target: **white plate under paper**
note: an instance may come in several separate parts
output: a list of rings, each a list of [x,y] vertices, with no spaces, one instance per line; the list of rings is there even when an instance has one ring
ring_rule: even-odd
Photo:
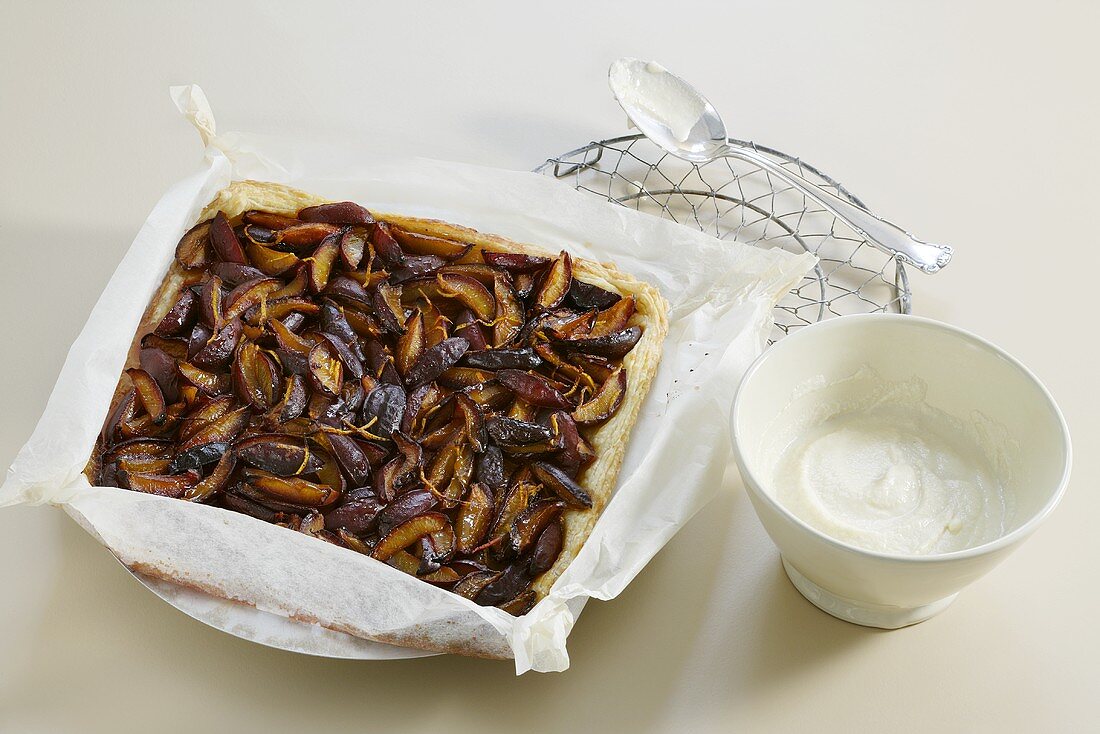
[[[329,658],[367,660],[390,660],[418,658],[440,654],[427,651],[390,645],[361,638],[325,628],[320,625],[298,621],[204,593],[200,591],[130,571],[139,582],[163,600],[194,619],[236,637],[278,649]]]

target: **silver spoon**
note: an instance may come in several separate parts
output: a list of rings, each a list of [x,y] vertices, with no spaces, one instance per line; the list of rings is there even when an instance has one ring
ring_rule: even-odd
[[[809,181],[750,148],[729,144],[723,119],[709,101],[688,83],[654,63],[623,58],[612,63],[609,72],[609,84],[616,99],[634,125],[650,140],[673,155],[700,165],[722,157],[733,157],[753,164],[784,181],[844,221],[876,247],[927,273],[934,273],[949,263],[953,251],[950,246],[928,243],[914,237],[892,223]]]

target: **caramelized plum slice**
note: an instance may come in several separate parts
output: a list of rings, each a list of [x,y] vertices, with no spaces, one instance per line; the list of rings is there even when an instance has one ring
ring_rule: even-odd
[[[399,550],[386,560],[386,564],[391,566],[409,575],[415,576],[419,569],[421,562],[416,556],[404,550]]]
[[[461,258],[472,248],[473,244],[460,242],[454,240],[407,231],[392,225],[389,230],[404,251],[418,255],[432,255],[440,257],[446,260],[456,260]]]
[[[154,379],[162,392],[164,400],[168,403],[175,403],[179,396],[178,373],[175,360],[166,352],[158,348],[142,348],[139,352],[139,366]]]
[[[494,280],[493,286],[495,299],[497,306],[497,317],[493,327],[493,342],[497,348],[508,344],[520,334],[524,325],[524,310],[519,300],[519,296],[504,276],[498,275]]]
[[[340,252],[340,238],[337,232],[323,239],[309,259],[309,286],[313,293],[321,293],[328,283],[333,267]]]
[[[393,236],[389,225],[384,222],[377,222],[372,231],[371,241],[379,257],[387,267],[395,269],[403,265],[406,256]]]
[[[108,462],[126,461],[136,465],[159,460],[170,457],[172,452],[172,443],[169,439],[161,438],[137,438],[115,444],[110,450],[104,453],[103,459]]]
[[[484,261],[489,264],[515,273],[529,273],[537,271],[545,267],[551,262],[551,258],[508,252],[494,252],[483,250],[481,254]]]
[[[139,401],[151,418],[154,425],[161,425],[165,422],[167,414],[167,406],[164,395],[158,384],[149,373],[142,369],[130,368],[125,371],[130,378],[138,397]]]
[[[374,293],[373,304],[375,311],[384,330],[399,334],[403,332],[405,319],[404,310],[401,304],[402,288],[386,283],[380,283]]]
[[[377,516],[377,523],[380,533],[385,534],[395,527],[414,517],[430,511],[438,505],[439,501],[438,497],[428,490],[413,490],[401,495],[384,507]]]
[[[484,410],[498,410],[508,404],[512,399],[512,392],[494,380],[489,382],[476,384],[463,388],[463,392],[467,395]]]
[[[307,442],[300,437],[284,434],[260,434],[243,439],[237,443],[235,452],[242,461],[251,466],[279,476],[292,476],[314,472],[321,465],[321,458],[309,450]]]
[[[338,463],[352,483],[360,486],[365,485],[370,481],[371,469],[370,462],[365,452],[356,441],[349,436],[330,432],[327,437],[333,454]]]
[[[369,496],[350,500],[325,515],[325,524],[328,529],[333,530],[344,528],[352,533],[363,534],[371,532],[375,529],[379,515],[386,505],[375,497]]]
[[[492,320],[496,316],[497,306],[493,295],[478,281],[470,276],[453,273],[441,273],[436,274],[436,284],[441,294],[458,300],[468,308],[480,319],[487,322]]]
[[[456,550],[462,554],[470,554],[479,546],[488,531],[492,516],[493,504],[491,495],[483,484],[475,483],[470,488],[466,501],[462,504],[458,514],[456,530],[457,540]]]
[[[440,493],[449,483],[453,475],[454,467],[460,452],[459,446],[454,443],[449,443],[440,448],[429,463],[426,471],[425,480],[429,490],[435,493]]]
[[[300,258],[292,252],[284,252],[260,245],[249,243],[247,247],[247,257],[259,271],[268,276],[279,276],[298,266],[301,262]]]
[[[250,416],[250,411],[247,406],[234,410],[228,411],[205,423],[199,427],[187,438],[180,443],[178,449],[182,452],[194,447],[209,443],[231,443],[247,426]]]
[[[275,231],[255,224],[244,224],[236,229],[238,234],[238,238],[243,237],[250,243],[257,244],[267,244],[275,242]]]
[[[503,611],[514,616],[522,616],[532,609],[537,600],[537,594],[532,590],[528,590],[520,593],[512,599],[506,602],[501,603],[495,606]]]
[[[621,358],[630,352],[640,339],[642,335],[642,329],[636,325],[621,331],[603,336],[566,340],[559,343],[565,350],[614,358]]]
[[[443,391],[434,383],[428,383],[415,388],[408,396],[405,412],[402,419],[401,428],[402,432],[413,436],[420,435],[426,426],[427,418],[436,408],[444,398]]]
[[[506,487],[503,455],[499,447],[492,445],[487,445],[482,453],[478,454],[475,473],[476,480],[489,488],[494,494],[502,492]]]
[[[342,225],[369,225],[374,224],[374,219],[368,210],[355,203],[346,201],[312,206],[301,209],[298,213],[298,217],[302,222],[323,223]]]
[[[362,410],[364,424],[370,424],[373,418],[377,420],[369,427],[372,432],[387,438],[400,427],[405,410],[407,399],[406,392],[401,386],[387,383],[381,383],[367,394]]]
[[[170,473],[175,474],[192,469],[197,469],[208,464],[219,461],[229,450],[229,443],[216,441],[195,446],[177,453],[171,462],[168,469]]]
[[[310,351],[308,358],[310,376],[315,387],[327,395],[332,396],[339,395],[343,384],[343,366],[331,344],[327,341],[319,341]]]
[[[494,373],[486,370],[464,367],[452,367],[439,375],[438,381],[446,387],[454,389],[463,389],[486,383],[495,378]]]
[[[425,538],[423,558],[433,565],[448,562],[453,558],[456,546],[456,535],[452,525],[449,524],[440,530],[432,533]]]
[[[514,285],[516,294],[521,300],[526,301],[531,297],[535,289],[536,281],[535,275],[531,273],[517,273],[514,277]]]
[[[259,470],[254,470],[248,482],[257,489],[274,498],[295,504],[313,507],[322,507],[334,503],[339,497],[341,492],[329,486],[308,481],[298,477],[281,477]]]
[[[357,358],[362,361],[365,357],[359,341],[359,336],[350,323],[344,310],[332,303],[326,301],[321,308],[321,327],[323,332],[337,337],[350,347]]]
[[[553,435],[551,429],[545,426],[501,416],[496,416],[486,420],[486,428],[490,438],[500,447],[517,447],[544,441],[549,441]]]
[[[560,409],[571,408],[572,403],[543,376],[514,369],[505,369],[497,372],[496,376],[499,382],[512,391],[518,396],[531,405]]]
[[[233,364],[232,375],[234,390],[242,402],[251,404],[263,412],[275,404],[281,393],[281,374],[275,362],[255,344],[251,342],[242,342],[238,350]]]
[[[408,376],[416,363],[426,349],[423,314],[417,309],[404,324],[404,332],[398,340],[395,358],[396,367],[403,376]]]
[[[570,415],[563,411],[558,411],[550,416],[550,422],[554,435],[554,443],[560,450],[557,462],[566,473],[574,477],[578,474],[580,470],[596,458],[595,452],[585,439],[581,436],[576,423]]]
[[[563,546],[564,531],[561,522],[557,520],[548,524],[538,537],[531,555],[530,570],[531,575],[537,577],[551,568],[557,560]]]
[[[295,333],[287,327],[285,322],[277,319],[270,319],[267,324],[271,330],[281,350],[294,355],[304,360],[308,360],[308,356],[314,347],[316,342],[309,341]]]
[[[606,309],[598,313],[589,333],[590,337],[597,337],[606,336],[625,329],[635,311],[635,300],[633,295],[629,295]]]
[[[272,230],[281,230],[302,222],[294,217],[258,210],[250,210],[243,213],[242,218],[246,223],[253,224]]]
[[[140,344],[141,349],[153,348],[162,350],[175,360],[183,360],[187,359],[187,353],[188,343],[181,338],[167,338],[159,336],[154,333],[149,333],[142,337]]]
[[[313,511],[311,507],[278,499],[258,489],[247,482],[238,482],[232,488],[231,492],[277,512],[301,516],[307,515]],[[252,475],[247,469],[244,473],[247,478]]]
[[[224,490],[236,465],[236,459],[232,452],[226,452],[222,456],[213,470],[194,486],[190,488],[182,495],[182,499],[195,502],[204,502],[215,494]]]
[[[493,571],[487,569],[470,572],[462,578],[451,590],[455,593],[473,601],[483,589],[490,583],[497,579],[502,573]]]
[[[475,603],[484,606],[494,606],[514,598],[527,589],[531,581],[526,565],[518,563],[510,566],[499,576],[483,588],[474,599]]]
[[[471,447],[467,444],[460,444],[455,460],[451,479],[443,493],[443,506],[450,509],[460,502],[465,495],[473,474],[474,464],[474,454]]]
[[[479,406],[467,395],[457,392],[453,397],[455,418],[461,420],[464,425],[467,441],[476,453],[483,451],[487,443],[483,417]]]
[[[579,405],[573,413],[573,417],[578,423],[585,424],[597,423],[608,419],[617,411],[625,396],[627,389],[627,379],[625,370],[620,367],[603,383],[590,400]]]
[[[117,477],[124,488],[145,493],[175,498],[180,498],[193,486],[197,483],[197,476],[189,473],[185,474],[167,475],[137,472],[120,471]]]
[[[222,282],[232,287],[239,285],[242,283],[266,277],[266,274],[257,268],[237,263],[218,262],[210,266],[210,273],[220,278]]]
[[[210,242],[210,232],[211,222],[208,220],[195,225],[183,235],[176,247],[175,258],[185,270],[196,270],[204,267],[213,259]]]
[[[481,326],[473,312],[468,309],[464,309],[459,315],[456,321],[456,325],[454,332],[455,336],[459,336],[466,339],[470,344],[470,352],[485,350],[489,348],[489,344],[486,338]]]
[[[326,485],[341,494],[346,487],[346,483],[338,463],[334,457],[322,451],[318,450],[314,452],[320,460],[320,464],[314,473],[314,475],[320,483]]]
[[[224,213],[219,211],[210,222],[210,241],[216,255],[221,261],[248,265],[248,261],[237,236]]]
[[[390,284],[400,284],[427,276],[436,272],[446,264],[445,260],[437,256],[429,255],[405,255],[401,266],[393,270],[389,278]]]
[[[340,254],[346,268],[350,270],[357,270],[369,248],[368,240],[369,230],[364,227],[349,227],[340,238]]]
[[[296,313],[311,315],[319,311],[318,305],[304,298],[296,297],[287,297],[283,298],[273,298],[268,300],[265,307],[255,306],[246,311],[243,319],[251,324],[258,325],[262,323],[264,319],[273,319],[286,320],[291,314]]]
[[[545,462],[536,462],[531,465],[535,478],[560,497],[571,506],[575,507],[588,508],[592,507],[592,499],[584,489],[558,467]]]
[[[222,301],[224,293],[222,286],[222,280],[216,275],[212,274],[201,283],[198,293],[200,322],[214,330],[220,329],[224,322]]]
[[[376,545],[371,554],[375,559],[385,561],[399,551],[404,549],[416,542],[422,537],[440,531],[450,523],[447,517],[439,513],[430,512],[415,517],[400,524],[389,531]]]
[[[596,309],[606,309],[618,302],[622,298],[619,295],[595,285],[583,282],[574,278],[568,293],[568,298],[573,305],[583,310]]]
[[[204,369],[221,369],[228,365],[240,340],[242,333],[242,323],[238,318],[229,322],[213,335],[191,360],[197,366]]]
[[[425,333],[426,347],[432,347],[449,337],[448,328],[448,321],[434,304],[430,301],[425,300],[419,307],[424,316]]]
[[[554,500],[544,500],[530,505],[518,514],[511,526],[509,533],[509,542],[513,552],[519,555],[524,555],[533,547],[547,527],[558,519],[565,507],[565,503]]]
[[[185,289],[172,307],[155,328],[154,333],[162,337],[172,337],[184,334],[189,334],[198,316],[198,308],[196,295],[189,289]]]
[[[227,508],[250,516],[266,522],[274,522],[277,513],[269,508],[255,501],[241,495],[232,489],[226,491],[221,499],[223,505]]]
[[[185,442],[201,429],[205,428],[229,412],[236,405],[233,397],[228,395],[215,398],[201,404],[182,420],[179,431],[179,438],[181,442]]]
[[[572,280],[572,261],[569,253],[563,250],[551,265],[539,290],[536,299],[536,306],[547,310],[555,307],[563,300],[569,291]]]
[[[506,369],[525,370],[537,369],[544,362],[531,346],[512,349],[494,349],[466,354],[462,362],[464,366],[489,370],[502,370]]]
[[[335,353],[344,367],[344,371],[352,377],[357,384],[364,374],[363,365],[350,346],[339,337],[329,333],[323,333],[322,337],[333,349]]]
[[[279,290],[273,293],[268,301],[297,298],[304,295],[308,286],[308,265],[304,263],[297,267],[295,271],[294,277]]]
[[[293,248],[306,247],[317,245],[326,238],[338,234],[341,229],[337,226],[325,223],[298,223],[279,230],[276,235],[276,242]]]
[[[408,372],[406,376],[406,383],[410,385],[417,385],[433,381],[445,371],[454,366],[469,348],[469,342],[461,337],[451,337],[423,351],[414,365]]]
[[[325,289],[325,295],[340,303],[355,309],[373,309],[372,301],[368,292],[358,281],[342,276],[331,278]]]
[[[501,274],[501,270],[490,265],[474,263],[447,264],[442,270],[443,273],[448,274],[452,273],[472,277],[487,286],[491,286],[496,276]]]
[[[461,577],[454,569],[444,566],[428,574],[421,576],[421,580],[425,581],[434,585],[447,587],[459,581]]]
[[[296,374],[288,378],[282,400],[276,408],[279,422],[285,423],[297,419],[304,412],[308,402],[308,394],[303,377]]]

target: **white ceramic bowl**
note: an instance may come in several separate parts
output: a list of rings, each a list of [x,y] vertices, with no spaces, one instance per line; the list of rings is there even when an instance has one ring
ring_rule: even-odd
[[[798,330],[768,349],[745,373],[731,415],[734,453],[757,514],[780,551],[787,574],[801,593],[821,609],[844,620],[868,626],[895,628],[923,621],[947,607],[961,589],[993,568],[1034,531],[1061,499],[1070,473],[1070,437],[1062,414],[1047,390],[1030,371],[1000,349],[962,329],[919,317],[881,314],[839,317]],[[980,546],[934,555],[900,555],[866,550],[827,536],[796,517],[777,501],[772,479],[777,447],[768,444],[797,388],[822,377],[829,383],[848,378],[867,365],[891,383],[918,377],[927,384],[927,403],[953,416],[968,416],[977,411],[1005,428],[1017,445],[1010,475],[999,477],[1014,498],[1005,534]]]

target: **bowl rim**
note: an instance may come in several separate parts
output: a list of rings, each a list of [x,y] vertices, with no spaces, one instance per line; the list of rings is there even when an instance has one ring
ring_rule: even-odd
[[[967,559],[990,554],[1013,545],[1030,535],[1049,515],[1061,500],[1068,486],[1072,463],[1072,447],[1068,426],[1061,410],[1048,389],[1036,375],[1020,361],[993,343],[963,328],[930,318],[903,314],[869,313],[842,316],[808,325],[789,335],[764,351],[747,369],[739,384],[730,415],[730,432],[733,454],[746,487],[755,496],[809,534],[841,550],[877,559],[910,563],[930,563]],[[875,551],[834,538],[812,526],[797,516],[763,489],[764,485],[747,465],[738,440],[737,420],[745,385],[765,367],[771,357],[787,344],[800,342],[804,334],[813,334],[832,329],[857,327],[872,320],[907,325],[920,325],[946,332],[981,347],[1007,361],[1029,380],[1045,399],[1057,419],[1063,450],[1063,469],[1056,488],[1044,505],[1019,527],[995,539],[974,547],[936,554],[906,554]]]

